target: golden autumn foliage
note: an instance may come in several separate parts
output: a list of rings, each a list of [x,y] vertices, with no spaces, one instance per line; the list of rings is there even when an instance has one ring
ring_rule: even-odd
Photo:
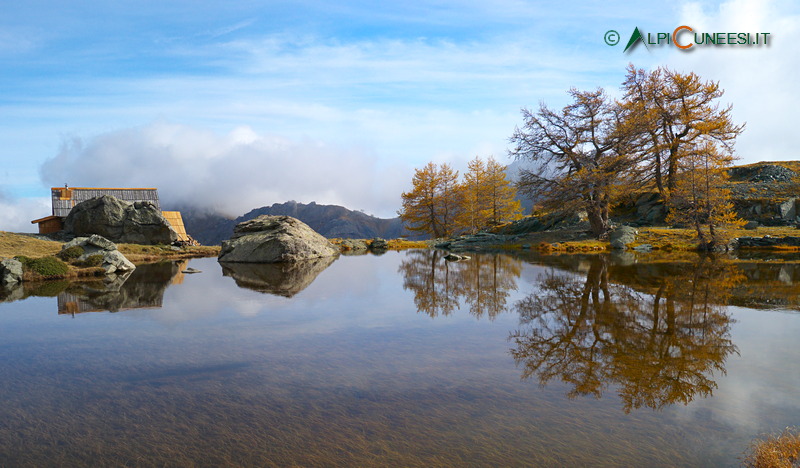
[[[721,108],[718,102],[724,93],[718,82],[704,81],[694,73],[680,73],[661,66],[650,72],[630,65],[622,85],[623,97],[619,100],[610,100],[603,90],[581,91],[573,88],[569,92],[573,102],[557,112],[542,104],[537,112],[522,109],[524,124],[513,132],[511,156],[532,162],[532,168],[521,171],[519,188],[547,210],[566,212],[585,211],[595,237],[603,238],[608,230],[609,208],[634,189],[655,189],[673,211],[673,220],[689,222],[697,228],[702,247],[719,243],[718,225],[738,222],[730,213],[729,193],[721,189],[722,173],[732,165],[734,140],[744,130],[744,125],[735,125],[731,118],[731,106]],[[706,225],[707,233],[700,230],[697,223]],[[684,214],[692,219],[683,220]]]
[[[695,229],[702,249],[713,250],[715,246],[723,245],[729,240],[725,234],[725,229],[741,227],[745,222],[736,216],[730,197],[730,190],[726,189],[727,175],[725,169],[731,165],[732,159],[731,154],[719,153],[713,145],[705,143],[702,147],[686,155],[681,163],[682,173],[668,199],[669,213],[666,221],[674,223],[685,223]]]
[[[731,105],[721,108],[717,102],[724,94],[717,81],[704,81],[695,73],[682,74],[664,67],[659,67],[649,72],[629,65],[626,78],[623,84],[624,97],[620,104],[626,111],[625,131],[639,134],[642,139],[641,153],[637,156],[648,166],[649,173],[662,196],[666,196],[677,188],[685,168],[680,163],[699,147],[711,146],[722,155],[732,155],[734,140],[744,129],[744,125],[734,125],[731,119]]]
[[[485,162],[479,156],[471,160],[462,182],[458,182],[458,172],[453,170],[446,164],[439,166],[431,162],[421,169],[416,169],[412,184],[412,191],[402,193],[402,208],[398,213],[403,221],[410,230],[424,232],[434,237],[444,237],[463,232],[472,233],[521,217],[521,206],[516,197],[516,189],[506,178],[504,166],[492,158]]]
[[[457,182],[458,178],[458,172],[452,170],[448,164],[437,165],[431,161],[421,169],[415,169],[412,191],[402,193],[402,208],[398,213],[409,230],[427,233],[434,237],[450,236],[454,232],[457,213],[459,207]]]
[[[468,165],[468,170],[464,175],[464,180],[459,186],[461,207],[457,221],[459,228],[465,232],[473,234],[484,228],[496,226],[505,222],[520,219],[522,210],[520,203],[516,198],[516,188],[506,179],[505,166],[501,164],[491,157],[485,163],[481,158],[476,156]]]
[[[510,154],[518,159],[526,159],[532,162],[536,168],[521,171],[519,184],[522,191],[539,201],[542,206],[548,209],[575,212],[581,210],[586,212],[593,234],[599,238],[604,237],[609,229],[609,214],[611,206],[620,195],[628,191],[630,186],[636,179],[633,171],[636,167],[635,160],[631,158],[634,135],[620,131],[623,116],[621,107],[610,101],[603,90],[582,91],[572,88],[569,93],[574,102],[557,112],[542,104],[536,113],[523,109],[524,126],[517,128],[511,138],[514,147]]]

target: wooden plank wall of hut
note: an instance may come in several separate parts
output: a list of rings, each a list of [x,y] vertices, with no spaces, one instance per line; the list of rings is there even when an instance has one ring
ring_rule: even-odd
[[[75,205],[87,200],[105,195],[110,195],[122,200],[130,202],[143,201],[148,201],[154,204],[156,208],[160,211],[160,204],[157,189],[126,189],[104,188],[70,188],[69,192],[71,196],[69,199],[61,199],[61,189],[52,189],[52,197],[53,215],[58,216],[66,217]]]

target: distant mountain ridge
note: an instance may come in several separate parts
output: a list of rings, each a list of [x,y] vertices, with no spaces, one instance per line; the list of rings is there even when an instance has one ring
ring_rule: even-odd
[[[323,205],[313,202],[305,204],[294,201],[289,201],[255,209],[235,219],[230,219],[218,214],[211,214],[189,207],[180,207],[187,232],[203,245],[216,245],[230,237],[236,224],[263,215],[285,215],[297,218],[325,237],[330,238],[371,238],[378,237],[390,239],[408,235],[399,217],[386,219],[372,216],[359,211],[354,211],[338,205]]]

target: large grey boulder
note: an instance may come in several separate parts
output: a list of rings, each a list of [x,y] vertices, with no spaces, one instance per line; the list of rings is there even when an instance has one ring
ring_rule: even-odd
[[[638,232],[635,228],[628,226],[619,226],[609,233],[609,239],[612,249],[617,250],[625,250],[628,244],[635,242]]]
[[[78,204],[70,212],[65,221],[65,226],[64,230],[77,236],[100,235],[114,242],[142,244],[170,244],[178,239],[178,235],[161,213],[151,202],[127,202],[108,195],[104,195]]]
[[[340,251],[326,239],[298,219],[287,216],[273,216],[263,215],[253,219],[240,223],[235,227],[233,236],[228,241],[223,241],[220,254],[218,258],[218,262],[265,263],[294,262],[309,259],[336,256]]]
[[[0,286],[8,286],[16,284],[22,281],[23,272],[22,263],[14,259],[8,259],[0,261]]]
[[[122,253],[118,251],[116,245],[112,242],[99,235],[93,235],[89,237],[78,237],[69,242],[62,245],[62,251],[77,246],[81,247],[85,252],[75,260],[81,262],[86,261],[90,257],[101,254],[102,258],[100,265],[106,272],[106,274],[117,274],[132,271],[136,268],[134,264],[127,259]]]

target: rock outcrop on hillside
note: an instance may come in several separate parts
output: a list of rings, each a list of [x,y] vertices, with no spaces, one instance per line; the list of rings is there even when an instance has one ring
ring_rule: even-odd
[[[338,256],[339,250],[326,239],[300,220],[287,216],[260,216],[256,218],[240,223],[235,227],[233,235],[230,240],[223,241],[221,251],[218,258],[219,262],[258,263],[269,263],[292,262],[324,257]]]
[[[291,201],[284,203],[276,204],[255,209],[233,220],[217,214],[212,214],[188,207],[179,207],[188,233],[204,245],[217,245],[231,236],[234,227],[239,223],[264,215],[278,216],[282,215],[297,218],[325,237],[330,238],[370,239],[377,237],[388,239],[393,239],[410,233],[405,231],[400,218],[379,218],[340,206],[318,204],[313,202],[306,204]]]
[[[148,202],[127,202],[108,195],[104,195],[78,204],[71,211],[64,222],[64,230],[68,233],[77,237],[95,234],[115,242],[124,243],[147,244],[170,244],[178,239],[177,233],[154,205]]]

